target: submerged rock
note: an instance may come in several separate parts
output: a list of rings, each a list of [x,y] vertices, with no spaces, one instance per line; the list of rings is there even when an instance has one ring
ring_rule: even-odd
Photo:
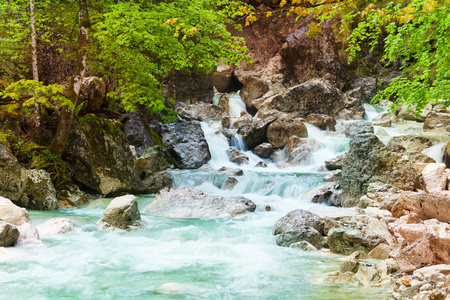
[[[58,218],[53,218],[48,220],[41,224],[36,226],[37,229],[40,234],[50,235],[57,234],[63,234],[70,233],[74,231],[75,231],[75,226],[72,220],[66,218],[56,217]]]
[[[140,229],[146,226],[146,222],[142,221],[140,215],[137,202],[136,197],[132,195],[128,195],[114,198],[105,210],[103,216],[97,224],[97,229],[100,231],[113,231],[128,230],[128,231]]]
[[[316,191],[312,199],[313,204],[314,203],[323,203],[328,204],[330,198],[335,191],[339,188],[339,184],[332,182],[334,183],[329,183],[323,186]]]
[[[157,194],[153,202],[146,209],[147,214],[158,216],[176,218],[212,218],[210,217],[224,218],[243,213],[247,211],[253,212],[257,206],[253,202],[243,197],[233,197],[209,196],[196,189],[190,188],[173,188],[162,190]]]
[[[228,177],[224,184],[223,185],[223,189],[228,189],[230,190],[234,188],[234,187],[238,182],[238,180],[236,178],[232,177]]]
[[[229,159],[230,161],[239,165],[246,164],[248,164],[249,160],[248,156],[244,153],[233,148],[229,148]]]
[[[193,121],[191,122],[182,122],[174,124],[167,124],[162,126],[161,133],[164,142],[168,150],[171,155],[183,169],[195,169],[200,167],[211,159],[209,148],[200,124],[201,123]]]
[[[269,158],[272,153],[273,153],[274,149],[273,150],[273,145],[269,143],[263,143],[255,147],[254,152],[257,155],[262,158]]]
[[[229,169],[225,167],[222,167],[213,175],[218,176],[224,175],[233,176],[240,176],[244,174],[243,170],[241,169]]]

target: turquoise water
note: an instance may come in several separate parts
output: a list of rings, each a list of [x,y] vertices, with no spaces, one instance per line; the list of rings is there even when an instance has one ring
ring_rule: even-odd
[[[307,252],[277,246],[271,232],[276,220],[292,209],[312,206],[307,196],[309,191],[319,184],[323,174],[316,173],[302,174],[280,174],[249,172],[232,191],[224,191],[219,188],[223,178],[216,178],[207,172],[195,171],[173,171],[178,186],[196,185],[196,178],[202,183],[199,188],[212,194],[242,194],[255,202],[258,206],[271,205],[274,210],[269,212],[258,211],[233,218],[221,219],[169,219],[142,214],[142,219],[148,223],[146,228],[138,231],[121,233],[96,231],[96,224],[111,199],[100,199],[81,209],[63,209],[53,212],[30,211],[32,223],[37,225],[52,217],[67,217],[75,222],[76,232],[64,235],[41,235],[44,247],[34,248],[13,248],[7,250],[8,259],[0,259],[0,299],[379,299],[386,295],[381,290],[345,285],[328,285],[321,283],[328,273],[339,269],[339,256],[320,252]],[[138,200],[141,213],[154,197],[150,196],[141,196]],[[266,189],[260,186],[266,181]]]

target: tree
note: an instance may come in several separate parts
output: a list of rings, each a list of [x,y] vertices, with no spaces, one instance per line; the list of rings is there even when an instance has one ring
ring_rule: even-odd
[[[33,80],[37,82],[39,82],[38,66],[37,55],[37,51],[36,47],[37,47],[36,27],[35,8],[35,4],[34,0],[30,0],[30,22],[31,32],[32,64]],[[36,121],[36,127],[39,128],[40,126],[40,117],[41,113],[40,109],[39,102],[36,100],[34,104],[35,109]]]

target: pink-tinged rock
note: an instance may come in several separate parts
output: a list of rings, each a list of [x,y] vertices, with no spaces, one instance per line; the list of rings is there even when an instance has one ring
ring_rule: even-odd
[[[439,264],[441,265],[436,265],[422,268],[415,271],[414,270],[413,276],[419,277],[424,279],[428,281],[432,279],[436,274],[450,275],[450,265],[446,264]]]
[[[450,264],[450,225],[436,220],[428,220],[421,224],[411,224],[399,226],[398,230],[403,233],[402,235],[405,239],[397,259],[399,266],[400,272],[410,272],[423,267],[439,264]]]
[[[445,171],[446,167],[445,163],[433,163],[426,165],[422,172],[422,177],[426,190],[431,193],[440,192],[446,189],[447,183],[447,175]]]
[[[410,191],[403,191],[392,208],[392,213],[393,217],[399,218],[404,215],[411,213],[416,213],[419,218],[423,220],[432,219],[436,219],[443,222],[450,222],[450,191],[442,191],[438,193],[412,192]]]

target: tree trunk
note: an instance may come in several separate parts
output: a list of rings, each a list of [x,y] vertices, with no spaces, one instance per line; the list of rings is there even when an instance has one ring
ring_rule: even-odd
[[[73,73],[69,86],[66,91],[65,96],[71,100],[75,107],[78,105],[78,100],[86,68],[87,61],[88,43],[90,21],[88,11],[88,0],[79,0],[79,9],[78,13],[79,17],[79,22],[78,43],[76,56]],[[72,129],[72,125],[74,114],[74,110],[62,107],[56,133],[49,148],[52,153],[60,157],[64,151],[69,135]]]
[[[30,18],[31,32],[32,60],[32,64],[33,80],[35,81],[39,81],[38,69],[37,54],[37,45],[36,39],[37,41],[36,32],[36,27],[35,8],[35,4],[34,0],[30,0]],[[39,129],[41,125],[41,113],[40,106],[37,100],[35,100],[34,107],[35,107],[36,121],[36,127]]]

